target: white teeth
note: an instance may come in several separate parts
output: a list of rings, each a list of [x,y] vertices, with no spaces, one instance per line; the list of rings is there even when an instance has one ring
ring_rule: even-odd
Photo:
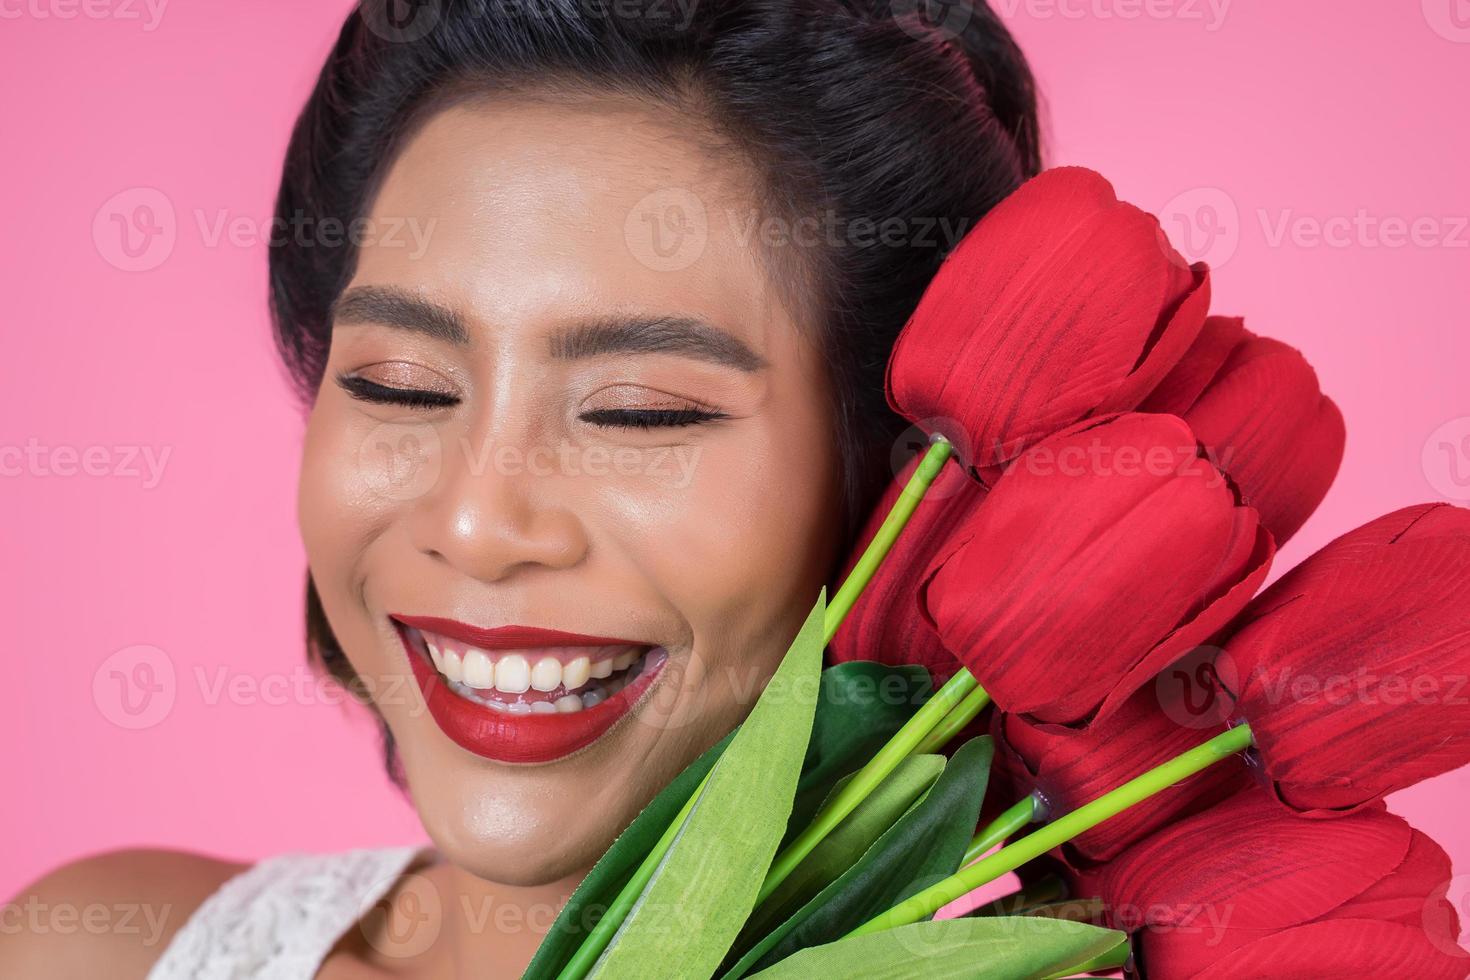
[[[548,692],[553,690],[562,683],[562,667],[560,661],[552,657],[546,656],[537,661],[530,671],[530,686],[541,692]]]
[[[521,701],[510,703],[506,709],[509,713],[520,714],[529,714],[532,710],[532,703]]]
[[[632,665],[632,663],[638,659],[639,653],[636,651],[630,651],[626,653],[618,655],[612,659],[612,665],[615,670],[622,670]]]
[[[460,655],[452,650],[447,650],[442,652],[442,664],[440,669],[450,681],[463,681],[463,673]]]
[[[531,680],[530,668],[525,657],[517,653],[499,659],[495,669],[495,688],[506,693],[523,693],[529,689]]]
[[[494,666],[485,652],[478,649],[470,649],[463,654],[462,666],[463,682],[471,687],[479,689],[491,689],[494,685]]]
[[[613,670],[613,663],[612,659],[601,659],[589,665],[589,673],[590,677],[599,679],[609,677]]]
[[[582,702],[585,708],[590,708],[606,699],[607,695],[604,691],[599,688],[594,688],[581,695]]]
[[[568,691],[572,691],[583,686],[588,682],[590,675],[590,659],[584,656],[575,658],[561,669],[561,681]]]
[[[540,714],[545,714],[556,713],[557,709],[553,703],[548,701],[534,701],[530,703],[531,713]]]
[[[438,645],[428,641],[427,645],[431,659],[436,669],[442,671],[442,657]]]
[[[555,711],[562,713],[569,713],[583,710],[584,705],[582,697],[575,694],[567,694],[557,699],[554,703]]]

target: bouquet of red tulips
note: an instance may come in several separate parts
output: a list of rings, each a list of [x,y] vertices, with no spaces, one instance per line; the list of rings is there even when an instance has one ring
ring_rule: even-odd
[[[887,375],[890,405],[934,437],[881,499],[835,594],[819,602],[744,724],[677,778],[621,836],[565,907],[527,977],[1060,977],[1122,969],[1146,978],[1467,977],[1447,857],[1433,841],[1384,809],[1385,795],[1470,760],[1470,511],[1435,503],[1395,511],[1342,536],[1260,593],[1277,549],[1322,501],[1342,458],[1344,423],[1300,352],[1209,312],[1209,272],[1170,249],[1153,217],[1117,200],[1106,180],[1081,168],[1043,172],[998,206],[949,255],[897,342]],[[1014,870],[1024,887],[1001,903],[938,920],[940,909]]]

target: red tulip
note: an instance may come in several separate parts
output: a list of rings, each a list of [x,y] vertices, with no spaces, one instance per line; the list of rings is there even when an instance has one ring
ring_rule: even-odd
[[[1444,898],[1451,876],[1448,858],[1433,841],[1379,806],[1337,821],[1304,821],[1278,807],[1260,792],[1248,792],[1162,830],[1080,881],[1079,892],[1101,897],[1109,924],[1133,932],[1134,955],[1150,980],[1223,980],[1242,977],[1301,978],[1413,977],[1417,980],[1463,980],[1470,961],[1456,942],[1459,930],[1456,912]]]
[[[1430,503],[1394,512],[1340,537],[1286,575],[1251,604],[1214,671],[1227,694],[1236,700],[1235,712],[1251,724],[1260,756],[1280,798],[1293,808],[1324,816],[1361,807],[1407,785],[1470,763],[1470,509]]]
[[[1210,317],[1192,348],[1142,405],[1143,410],[1178,414],[1188,422],[1216,463],[1236,482],[1245,503],[1255,507],[1279,545],[1296,532],[1321,501],[1335,477],[1342,458],[1345,436],[1343,419],[1336,405],[1321,393],[1315,372],[1299,351],[1276,340],[1252,335],[1237,318]]]
[[[1151,684],[1134,693],[1111,717],[1084,730],[1029,722],[1016,714],[996,714],[991,730],[997,742],[996,765],[1025,794],[1034,790],[1043,799],[1050,820],[1072,811],[1224,731],[1224,724],[1199,726],[1189,717],[1182,723],[1161,707],[1158,693]],[[1237,757],[1222,761],[1140,803],[1073,839],[1063,850],[1075,867],[1108,860],[1124,849],[1167,824],[1220,802],[1251,785],[1250,773]]]
[[[1002,710],[1057,724],[1104,718],[1150,677],[1222,628],[1246,603],[1265,575],[1275,548],[1252,509],[1238,505],[1231,487],[1210,463],[1196,456],[1197,442],[1185,424],[1173,416],[1126,414],[1076,424],[1029,449],[997,482],[982,506],[972,510],[918,587],[921,607],[943,642],[972,671]]]
[[[928,668],[937,686],[957,672],[961,665],[952,653],[946,650],[931,625],[923,618],[915,600],[916,582],[937,553],[948,545],[964,514],[976,509],[985,497],[986,489],[968,477],[960,466],[948,465],[942,469],[886,557],[836,633],[830,646],[831,661],[870,660],[892,665],[915,664]],[[845,579],[897,500],[900,492],[919,463],[916,457],[889,487],[872,513],[839,581]]]
[[[937,418],[957,420],[972,446],[972,466],[982,467],[1013,459],[1030,444],[1085,417],[1132,409],[1162,380],[1199,334],[1209,303],[1208,269],[1202,264],[1191,267],[1166,243],[1156,218],[1117,200],[1110,184],[1094,171],[1070,167],[1050,170],[1027,182],[984,217],[946,258],[899,337],[888,366],[888,399],[895,411],[916,422]]]

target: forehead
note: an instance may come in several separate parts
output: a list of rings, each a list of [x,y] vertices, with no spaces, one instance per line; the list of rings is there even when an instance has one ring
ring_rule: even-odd
[[[424,291],[490,322],[513,324],[606,308],[678,310],[724,323],[738,315],[746,333],[790,325],[790,315],[777,296],[761,251],[756,175],[736,152],[720,152],[706,128],[677,112],[611,96],[604,99],[496,99],[456,105],[437,112],[420,127],[390,167],[370,211],[354,283],[390,284]],[[395,247],[386,233],[395,225],[404,229]]]

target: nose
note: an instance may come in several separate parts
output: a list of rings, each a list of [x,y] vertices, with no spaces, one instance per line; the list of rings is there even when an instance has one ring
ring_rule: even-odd
[[[584,524],[562,498],[558,476],[521,471],[509,473],[504,466],[450,465],[448,459],[435,488],[419,500],[411,517],[411,535],[418,550],[447,563],[469,577],[488,582],[498,581],[525,569],[568,569],[579,563],[587,552],[588,540]]]

